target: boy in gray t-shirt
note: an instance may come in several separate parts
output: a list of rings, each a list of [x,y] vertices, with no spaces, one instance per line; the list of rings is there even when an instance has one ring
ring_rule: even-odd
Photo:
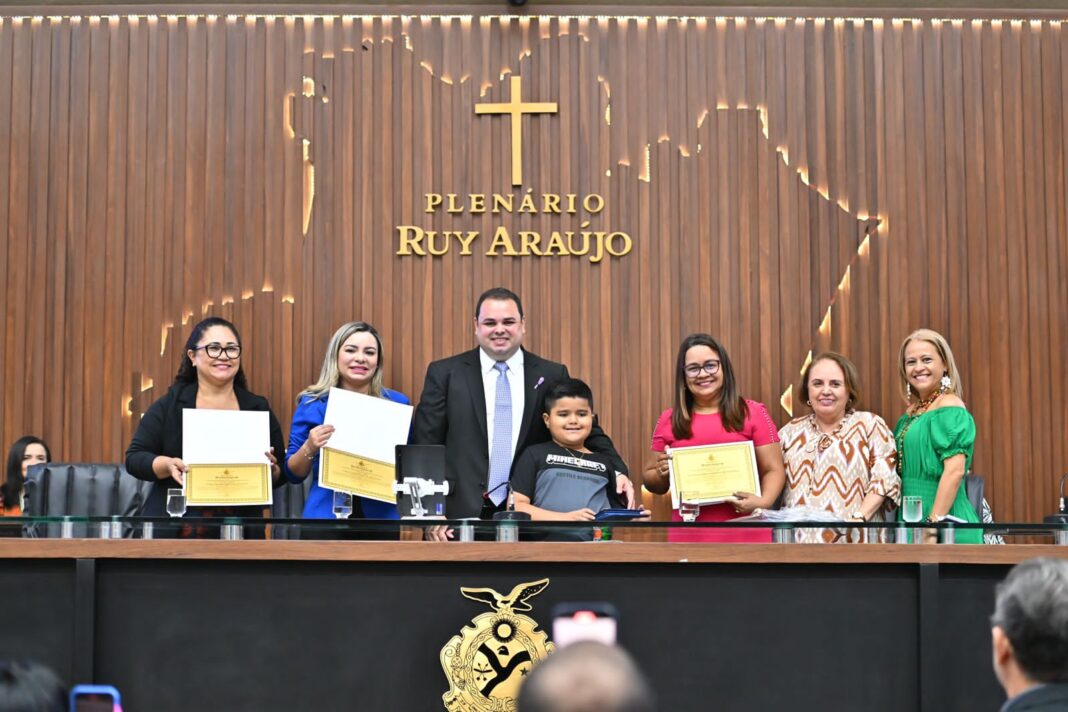
[[[511,483],[515,498],[515,509],[529,513],[534,520],[592,521],[604,509],[626,507],[626,502],[620,498],[617,477],[610,459],[587,449],[584,443],[591,431],[594,419],[592,393],[588,385],[578,379],[568,379],[553,385],[545,396],[543,418],[552,437],[551,441],[528,447],[517,459],[511,477]]]

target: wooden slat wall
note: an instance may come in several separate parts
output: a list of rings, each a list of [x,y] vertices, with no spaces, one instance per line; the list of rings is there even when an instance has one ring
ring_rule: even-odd
[[[766,402],[780,424],[789,418],[779,398],[795,382],[808,351],[834,347],[858,361],[868,406],[893,423],[902,411],[896,384],[897,346],[910,330],[925,325],[945,332],[956,351],[979,433],[975,463],[1000,519],[1035,520],[1054,506],[1056,480],[1068,467],[1068,388],[1063,357],[1068,350],[1066,213],[1068,47],[1060,20],[778,18],[289,16],[213,15],[24,17],[0,19],[0,223],[7,228],[0,253],[2,441],[34,431],[63,459],[120,460],[138,414],[171,383],[190,324],[210,312],[236,320],[244,335],[250,381],[288,421],[296,392],[316,377],[328,336],[351,317],[373,322],[385,336],[387,383],[417,398],[428,361],[472,346],[471,308],[479,291],[501,283],[522,293],[528,312],[528,346],[592,382],[603,423],[637,471],[658,413],[669,405],[675,345],[686,332],[709,330],[727,345],[746,395]],[[475,102],[508,100],[509,77],[518,72],[528,101],[558,101],[559,115],[524,118],[524,192],[602,194],[607,204],[588,229],[630,233],[634,252],[594,265],[583,257],[485,257],[493,230],[580,230],[585,215],[426,215],[424,193],[509,193],[509,120],[474,116]],[[482,231],[471,257],[398,257],[395,227]],[[302,231],[306,138],[314,168],[315,196],[308,233]]]

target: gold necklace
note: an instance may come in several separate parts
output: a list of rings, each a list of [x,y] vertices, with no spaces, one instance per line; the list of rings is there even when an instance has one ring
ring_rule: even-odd
[[[837,438],[854,411],[850,411],[845,414],[831,433],[825,433],[820,429],[814,413],[809,416],[810,422],[813,428],[819,436],[817,443],[817,452],[822,453],[833,445],[834,438]]]
[[[942,395],[946,392],[946,388],[942,387],[934,392],[931,396],[921,400],[912,414],[907,417],[906,422],[896,440],[897,450],[897,469],[899,474],[903,474],[904,452],[904,447],[905,437],[912,424]]]

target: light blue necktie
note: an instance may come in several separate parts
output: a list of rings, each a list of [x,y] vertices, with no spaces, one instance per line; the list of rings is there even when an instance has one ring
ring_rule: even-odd
[[[490,462],[488,491],[494,504],[499,506],[506,496],[508,488],[501,486],[508,481],[512,457],[512,408],[510,387],[507,375],[508,365],[504,362],[496,362],[493,367],[499,372],[495,387],[494,423]]]

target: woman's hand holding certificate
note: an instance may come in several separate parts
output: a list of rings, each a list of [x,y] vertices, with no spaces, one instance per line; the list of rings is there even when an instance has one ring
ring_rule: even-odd
[[[272,504],[272,472],[278,465],[270,447],[269,416],[268,411],[244,411],[201,409],[183,409],[183,458],[171,464],[173,470],[180,463],[185,465],[184,483],[187,505],[194,506],[267,505]]]
[[[688,492],[693,501],[700,504],[709,504],[730,501],[734,503],[738,511],[751,511],[760,496],[760,483],[752,441],[735,443],[676,448],[671,449],[669,461],[673,507],[678,508],[678,492]]]
[[[323,447],[319,479],[320,485],[326,488],[343,491],[384,502],[396,503],[396,496],[393,490],[395,479],[395,446],[407,442],[413,410],[412,406],[336,388],[331,388],[323,425],[312,429],[308,440],[319,439],[324,444],[329,440],[329,446]],[[319,428],[332,428],[325,432]]]

